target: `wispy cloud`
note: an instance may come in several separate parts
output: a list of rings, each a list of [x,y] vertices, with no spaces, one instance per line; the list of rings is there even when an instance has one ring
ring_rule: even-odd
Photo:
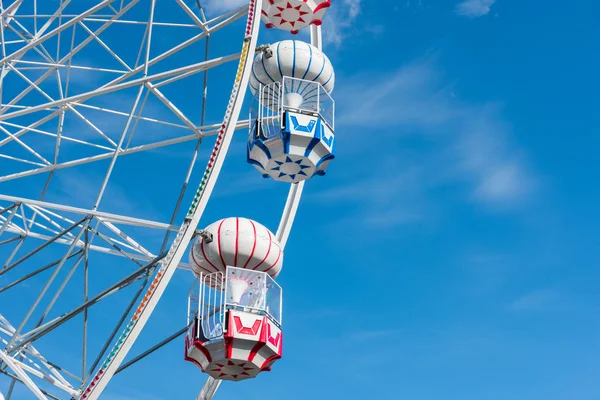
[[[453,90],[453,85],[447,85],[434,59],[418,61],[390,73],[355,76],[346,81],[335,94],[338,101],[337,131],[344,132],[344,143],[340,142],[338,151],[361,160],[360,168],[349,164],[336,173],[337,179],[347,178],[347,185],[334,186],[319,196],[337,202],[350,202],[361,207],[362,214],[369,225],[391,225],[423,219],[440,191],[448,192],[448,188],[462,188],[467,200],[493,210],[512,209],[522,205],[534,189],[536,180],[528,167],[524,153],[513,143],[510,126],[503,118],[501,107],[493,102],[480,104],[461,101]],[[366,133],[376,135],[376,142],[365,142]],[[394,152],[381,152],[384,147]],[[360,102],[356,97],[360,92]]]
[[[353,210],[351,219],[353,224],[357,223],[370,228],[385,228],[422,220],[426,214],[427,202],[419,200],[425,197],[423,192],[426,188],[427,184],[419,179],[423,174],[420,167],[405,168],[400,159],[389,157],[378,166],[377,171],[382,173],[373,176],[373,170],[369,169],[366,174],[355,171],[349,171],[348,174],[357,173],[351,180],[342,184],[325,189],[313,194],[309,197],[323,204],[330,204],[350,206]]]
[[[355,22],[361,11],[361,0],[341,0],[343,1],[334,2],[327,12],[322,26],[324,39],[326,43],[336,46],[340,46],[353,27]],[[380,27],[375,30],[380,30],[383,28]],[[375,28],[368,26],[371,30]]]
[[[347,107],[340,107],[343,111],[338,120],[344,124],[360,124],[364,126],[397,128],[407,134],[427,136],[434,144],[438,143],[449,149],[433,155],[440,162],[448,165],[439,165],[441,174],[453,172],[446,177],[469,181],[473,187],[472,194],[477,200],[490,204],[505,204],[519,201],[526,195],[533,179],[527,169],[522,152],[511,143],[509,125],[502,119],[500,107],[492,103],[474,104],[460,102],[450,86],[444,86],[439,72],[431,60],[413,64],[396,72],[390,79],[382,79],[369,87],[352,88],[346,85],[346,89],[355,93],[363,93],[366,100],[352,110]],[[402,136],[396,131],[391,131],[390,140],[397,140]],[[343,99],[347,97],[338,94],[338,98]]]
[[[558,290],[554,289],[538,289],[530,292],[518,298],[511,303],[510,308],[511,310],[519,312],[534,311],[542,311],[550,308],[554,309],[558,307],[564,306],[561,296]]]
[[[202,0],[201,4],[208,12],[213,13],[227,11],[249,4],[247,0]]]
[[[47,195],[47,200],[51,202],[89,209],[93,206],[99,194],[104,175],[81,170],[72,170],[66,169],[57,172],[56,180],[51,192]],[[149,219],[160,220],[159,213],[150,205],[146,202],[140,201],[140,197],[131,190],[126,189],[113,179],[108,185],[101,202],[99,210],[103,211]]]
[[[497,0],[466,0],[456,5],[455,11],[458,15],[467,17],[474,18],[480,17],[486,15],[491,11],[491,7],[495,2]]]
[[[490,206],[499,207],[508,207],[517,205],[527,198],[536,187],[536,182],[526,165],[524,153],[511,143],[510,136],[510,129],[500,116],[501,112],[495,107],[485,106],[475,107],[465,111],[465,119],[462,123],[461,135],[457,139],[457,144],[455,150],[460,159],[459,168],[474,184],[473,196],[475,200],[485,203]]]

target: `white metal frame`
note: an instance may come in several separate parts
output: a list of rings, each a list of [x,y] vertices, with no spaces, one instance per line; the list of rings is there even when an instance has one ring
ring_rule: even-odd
[[[2,96],[0,111],[0,160],[15,162],[24,166],[20,172],[12,173],[0,170],[0,245],[16,246],[0,269],[0,277],[16,270],[20,265],[46,248],[60,244],[67,250],[64,256],[11,282],[3,280],[0,286],[0,293],[16,287],[45,271],[55,269],[42,295],[46,292],[60,269],[73,262],[66,279],[61,284],[43,315],[48,314],[75,270],[82,266],[87,272],[89,251],[117,255],[130,260],[137,269],[126,277],[95,296],[87,295],[81,305],[55,319],[42,319],[34,329],[25,332],[27,317],[14,328],[5,318],[0,333],[4,349],[0,363],[0,372],[14,378],[8,396],[17,381],[25,383],[37,398],[56,398],[56,393],[47,392],[34,382],[39,377],[72,397],[78,397],[82,388],[70,383],[75,378],[80,384],[88,382],[85,346],[83,350],[83,373],[78,377],[69,372],[67,378],[49,377],[56,368],[46,362],[39,352],[29,354],[34,342],[75,316],[84,314],[86,321],[88,307],[139,281],[142,285],[132,300],[132,307],[158,263],[168,255],[169,233],[185,229],[174,223],[202,139],[212,135],[221,135],[221,124],[196,125],[170,101],[163,91],[163,87],[196,74],[203,73],[222,64],[241,59],[242,52],[208,59],[209,37],[247,14],[248,7],[241,7],[211,20],[191,10],[183,0],[174,0],[174,4],[184,11],[192,23],[176,24],[157,21],[154,16],[155,0],[150,0],[150,15],[146,21],[127,18],[127,13],[139,0],[103,0],[81,14],[68,14],[70,0],[62,0],[54,14],[35,13],[38,0],[17,0],[7,6],[6,1],[0,6],[1,78],[24,81],[28,87],[11,99]],[[166,223],[100,211],[102,198],[117,160],[127,155],[170,146],[195,140],[196,147],[184,185],[171,221]],[[44,200],[45,188],[38,200],[2,194],[2,183],[41,174],[48,175],[45,186],[49,186],[56,171],[99,162],[109,162],[108,169],[94,205],[88,210],[63,204],[53,204]],[[129,65],[104,42],[101,33],[109,27],[120,24],[136,24],[146,28],[145,40],[140,48],[139,64]],[[159,25],[201,30],[196,35],[154,57],[150,57],[153,29]],[[206,41],[206,61],[149,74],[149,68],[200,41]],[[68,76],[76,70],[114,74],[114,79],[99,88],[87,92],[71,94]],[[107,68],[78,65],[75,57],[87,44],[96,42],[124,68]],[[142,121],[182,131],[175,139],[149,141],[140,145],[132,145],[132,137],[138,123]],[[122,91],[129,88],[138,92],[132,109],[102,108],[88,102],[101,95]],[[124,119],[126,127],[116,141],[84,115],[85,109]],[[78,43],[71,41],[71,47],[66,55],[53,57],[44,47],[49,40],[72,33],[76,29],[89,35]],[[163,231],[165,238],[162,249],[148,249],[126,232],[130,227]],[[149,96],[155,96],[181,123],[173,123],[141,114]],[[62,129],[67,112],[98,135],[94,138],[84,138]],[[60,144],[69,142],[97,150],[97,156],[65,159]],[[54,155],[47,159],[27,138],[35,135],[48,137],[56,142]],[[228,110],[228,135],[245,126],[247,122],[237,120],[238,110]],[[35,106],[22,107],[20,101],[34,91],[47,100]],[[42,84],[50,78],[58,80],[60,92],[58,99],[45,90]],[[6,145],[16,145],[25,150],[18,155],[2,152]],[[30,9],[32,1],[34,9],[34,15],[18,14],[26,3]],[[54,118],[61,122],[54,133],[45,126]],[[22,252],[24,240],[36,245],[33,251]],[[20,36],[19,40],[5,40],[5,31]],[[33,52],[41,56],[38,62],[23,57]],[[186,231],[193,235],[197,230],[188,222],[184,223]],[[188,270],[188,264],[171,261],[170,265]],[[39,70],[41,77],[29,78],[28,71]],[[104,353],[118,331],[114,331],[100,355]],[[245,91],[245,84],[235,87],[235,95]],[[67,80],[62,82],[58,70],[67,71]],[[246,55],[254,53],[250,43],[244,47]],[[13,45],[20,45],[17,51],[8,50]],[[41,301],[41,294],[29,314]],[[132,308],[128,307],[122,317],[127,316]],[[98,360],[91,365],[92,370],[97,368]],[[146,307],[148,317],[153,307]],[[84,327],[84,342],[88,330]]]
[[[329,93],[326,92],[321,84],[317,82],[298,78],[293,78],[284,76],[282,83],[277,82],[273,82],[267,85],[259,84],[258,92],[255,96],[255,103],[256,110],[250,110],[249,125],[250,134],[258,134],[253,130],[257,120],[260,125],[263,132],[268,131],[267,139],[281,137],[281,128],[284,124],[284,112],[288,110],[304,112],[313,115],[318,115],[333,131],[335,128],[335,102]],[[317,105],[316,109],[308,108],[302,104],[298,108],[292,107],[286,103],[286,89],[288,82],[292,82],[291,87],[295,83],[303,83],[310,87],[316,88],[316,100],[309,102]],[[331,113],[331,120],[324,114],[321,101],[323,97],[327,99],[332,108]],[[277,132],[275,135],[271,134],[272,130]],[[264,130],[265,125],[269,128]]]
[[[277,238],[283,247],[285,247],[290,234],[297,211],[304,187],[306,181],[302,181],[291,185],[283,212],[276,235]],[[310,32],[311,44],[322,51],[322,35],[320,26],[310,25]]]
[[[225,324],[224,316],[225,294],[224,290],[225,286],[225,278],[222,272],[219,271],[208,274],[201,273],[199,277],[194,281],[188,295],[187,327],[196,320],[197,326],[197,332],[203,332],[204,336],[209,339],[215,339],[223,335],[214,336],[210,334],[209,325],[214,327],[220,324],[223,328]]]
[[[188,294],[187,317],[187,326],[193,323],[197,323],[196,332],[202,332],[205,338],[209,340],[221,339],[225,332],[227,310],[234,309],[265,315],[278,326],[282,327],[283,313],[283,288],[265,272],[253,271],[246,271],[255,274],[262,274],[265,278],[265,282],[271,282],[277,287],[279,295],[279,304],[277,316],[272,314],[267,307],[254,307],[246,304],[242,305],[229,302],[226,296],[229,290],[230,277],[230,271],[236,271],[243,273],[245,269],[227,266],[225,273],[219,271],[208,274],[201,273],[199,277],[195,280]],[[218,326],[222,327],[220,334],[212,334],[212,330]]]
[[[67,14],[71,0],[62,0],[53,15],[34,12],[39,0],[33,0],[34,15],[19,15],[25,0],[14,0],[10,5],[0,5],[0,79],[18,79],[27,83],[27,88],[5,103],[0,83],[0,158],[32,167],[15,173],[0,173],[0,191],[2,183],[47,173],[46,183],[38,200],[0,194],[0,245],[16,244],[13,251],[0,267],[0,276],[54,243],[64,245],[67,250],[63,256],[0,289],[0,293],[52,268],[57,269],[33,308],[37,306],[59,270],[71,260],[74,264],[44,313],[46,317],[74,271],[81,265],[87,277],[89,251],[116,255],[129,259],[137,269],[96,295],[88,293],[86,279],[84,301],[79,306],[51,320],[41,319],[34,329],[24,333],[27,318],[15,327],[0,314],[0,336],[6,348],[0,351],[0,372],[12,378],[9,397],[16,382],[23,382],[38,399],[59,398],[35,384],[34,379],[41,378],[64,393],[78,398],[94,383],[85,399],[97,399],[113,376],[180,335],[185,327],[147,351],[124,364],[124,359],[156,306],[176,268],[189,268],[181,260],[198,224],[219,174],[234,131],[247,127],[248,122],[238,120],[248,82],[254,52],[260,24],[261,1],[250,0],[254,11],[248,23],[242,52],[210,59],[208,55],[208,38],[248,13],[248,7],[244,6],[209,20],[191,10],[183,0],[174,0],[190,19],[190,23],[171,23],[158,21],[153,12],[157,0],[149,0],[151,12],[147,20],[126,19],[126,15],[140,0],[102,0],[81,14]],[[195,140],[196,148],[171,221],[164,223],[98,211],[114,167],[120,157]],[[53,331],[77,315],[84,315],[83,338],[86,343],[88,308],[128,286],[142,283],[95,362],[88,364],[85,345],[82,352],[82,374],[78,375],[60,368],[46,359],[34,346],[35,341]],[[162,87],[198,73],[205,73],[204,98],[206,102],[206,72],[210,69],[234,60],[241,60],[228,107],[222,124],[197,126],[165,96]],[[83,209],[44,201],[44,195],[56,171],[103,161],[110,163],[93,208]],[[202,139],[212,134],[218,137],[206,177],[183,224],[175,225],[175,218],[190,178]],[[137,65],[129,65],[103,41],[102,34],[108,27],[134,23],[146,27],[145,41],[140,48]],[[200,29],[200,33],[155,57],[150,57],[153,28],[159,26]],[[203,40],[207,42],[206,61],[149,75],[150,67]],[[140,120],[189,132],[174,139],[159,140],[133,146],[131,139]],[[69,73],[80,70],[114,74],[115,78],[101,87],[85,93],[69,94]],[[75,57],[88,43],[98,43],[124,68],[87,67],[74,62]],[[302,181],[291,186],[276,236],[282,245],[287,243],[304,185]],[[129,110],[101,108],[85,102],[104,94],[113,93],[129,88],[138,90],[133,107]],[[127,124],[118,139],[114,139],[83,115],[86,109],[124,118]],[[163,230],[166,238],[160,251],[146,249],[125,232],[128,226]],[[88,37],[78,44],[73,40],[67,55],[53,57],[44,44],[76,29],[86,32]],[[174,123],[141,115],[149,95],[153,96],[165,105],[181,122]],[[94,156],[60,160],[62,142],[70,142],[102,151]],[[98,136],[92,139],[79,137],[63,130],[66,113],[77,118]],[[46,158],[25,140],[33,134],[51,138],[56,142],[53,157]],[[109,346],[133,311],[136,323],[127,325],[111,355],[101,366],[101,355],[108,354]],[[21,106],[19,101],[33,91],[44,97],[47,102],[34,106]],[[209,378],[200,395],[203,400],[211,399],[221,381]],[[54,97],[43,89],[42,84],[51,77],[59,81],[60,97]],[[9,144],[20,147],[28,157],[2,153],[2,148]],[[312,26],[310,43],[321,48],[320,28]],[[39,246],[25,254],[20,250],[25,240],[39,240]],[[43,125],[57,117],[60,123],[54,133]],[[29,78],[27,72],[36,69],[46,72],[36,79]],[[35,52],[42,58],[38,61],[23,59],[28,52]],[[5,32],[17,35],[17,40],[5,40]],[[169,233],[176,231],[177,235],[169,248]],[[62,83],[59,70],[67,70],[67,79]],[[93,376],[88,373],[99,367],[103,373]],[[10,52],[8,46],[20,45],[18,50]],[[91,29],[91,22],[101,24],[99,28]],[[103,245],[93,244],[94,239],[101,240]],[[109,234],[100,232],[100,228],[109,230]],[[70,382],[82,383],[79,388]]]

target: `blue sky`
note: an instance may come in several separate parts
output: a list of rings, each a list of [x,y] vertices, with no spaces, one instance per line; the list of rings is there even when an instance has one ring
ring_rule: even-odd
[[[600,58],[597,51],[600,5],[590,0],[571,3],[497,0],[438,1],[432,0],[381,1],[335,0],[324,21],[325,51],[336,69],[337,155],[326,176],[309,181],[286,251],[283,270],[277,281],[284,287],[284,356],[271,371],[250,382],[222,384],[217,399],[319,399],[501,400],[590,400],[600,398],[597,356],[600,352],[599,227],[600,187],[597,183],[600,115],[598,101]],[[140,156],[122,164],[104,209],[164,220],[180,182],[170,176],[181,176],[190,152],[189,144],[159,154],[161,162]],[[244,133],[239,131],[217,187],[201,225],[232,215],[248,216],[276,230],[288,186],[265,180],[245,162]],[[149,357],[143,364],[116,377],[106,393],[106,400],[142,400],[194,398],[205,378],[195,366],[184,363],[182,339]],[[137,353],[185,324],[186,293],[193,278],[183,270],[176,277],[132,353]],[[80,188],[77,202],[92,199],[94,183],[82,183],[81,174],[95,173],[85,169],[66,177],[53,194],[62,199],[73,183]],[[142,162],[161,179],[161,185],[136,181],[128,174],[133,162]],[[208,122],[220,121],[226,96],[215,91]],[[230,36],[221,36],[225,55],[239,47],[239,32],[232,30]],[[260,42],[283,40],[288,35],[263,29]],[[62,336],[47,344],[60,357],[60,347],[72,339]],[[206,7],[229,7],[240,1],[211,1]],[[172,94],[181,105],[195,94]],[[115,258],[98,257],[109,269]],[[226,69],[215,77],[226,79],[232,72]],[[4,185],[10,193],[24,190]],[[31,283],[34,292],[44,281]],[[8,384],[2,376],[0,391]],[[125,304],[119,297],[111,305]],[[98,308],[98,316],[110,309]]]

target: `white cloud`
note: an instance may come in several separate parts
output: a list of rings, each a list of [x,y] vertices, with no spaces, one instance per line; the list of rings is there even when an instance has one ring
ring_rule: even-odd
[[[517,204],[528,196],[536,187],[535,181],[528,171],[520,151],[511,145],[509,137],[509,129],[499,116],[500,111],[494,109],[489,110],[484,107],[476,107],[466,113],[462,133],[458,140],[456,152],[461,155],[462,160],[459,166],[463,172],[472,176],[474,185],[473,197],[477,200],[491,205],[504,207]]]
[[[325,43],[340,46],[345,38],[348,34],[361,11],[361,0],[342,0],[344,1],[332,2],[332,5],[326,13],[324,18],[324,22],[322,26],[323,34]]]
[[[352,19],[354,20],[360,13],[361,9],[361,0],[343,0],[345,4],[348,8],[348,16]]]
[[[389,156],[373,169],[369,168],[365,173],[356,173],[356,171],[344,171],[353,176],[349,183],[324,189],[309,196],[314,200],[328,204],[345,204],[358,208],[360,212],[354,213],[348,222],[354,224],[358,223],[369,228],[387,228],[411,222],[422,220],[425,214],[423,210],[426,205],[422,200],[427,185],[419,179],[423,174],[420,167],[405,168],[400,158]],[[336,225],[340,221],[334,221]]]
[[[248,0],[201,0],[201,4],[204,9],[211,13],[229,11],[234,9],[248,4]]]
[[[458,15],[474,18],[480,17],[486,15],[490,12],[492,6],[496,0],[465,0],[457,5],[455,10]]]
[[[92,208],[99,194],[102,182],[104,178],[103,169],[99,168],[100,173],[95,174],[75,168],[67,168],[56,172],[54,184],[47,197],[49,202],[90,209]],[[160,213],[153,208],[148,202],[140,201],[138,196],[130,190],[120,185],[113,178],[109,183],[100,204],[99,210],[154,220],[160,220]]]
[[[523,312],[528,311],[543,311],[543,310],[560,308],[564,306],[560,293],[555,289],[538,289],[540,290],[535,290],[520,297],[513,301],[510,307],[513,311]]]
[[[528,168],[525,155],[513,142],[510,127],[502,117],[501,107],[493,103],[478,104],[461,101],[449,85],[444,84],[443,76],[432,60],[422,60],[390,73],[357,75],[346,79],[334,95],[337,100],[337,130],[344,133],[344,140],[338,143],[338,153],[344,154],[344,159],[360,159],[361,163],[346,162],[342,158],[335,160],[328,179],[338,181],[322,193],[313,195],[332,204],[346,203],[358,207],[364,225],[378,228],[396,226],[403,223],[427,220],[442,206],[437,200],[439,192],[449,193],[447,188],[458,189],[464,200],[494,211],[519,209],[535,188],[536,179]],[[376,135],[376,139],[369,141],[364,135]],[[416,142],[419,149],[410,148]]]

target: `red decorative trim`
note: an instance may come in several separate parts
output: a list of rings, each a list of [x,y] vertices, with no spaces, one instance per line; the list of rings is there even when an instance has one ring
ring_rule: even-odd
[[[252,326],[253,327],[248,327],[244,326],[239,316],[233,316],[237,333],[248,335],[256,335],[261,326],[262,322],[261,320],[256,320]]]
[[[272,239],[271,234],[269,230],[265,228],[268,234],[269,238],[269,245],[267,253],[262,261],[252,269],[255,270],[266,261],[266,260],[270,254],[271,249],[272,245]]]
[[[215,270],[215,272],[219,271],[219,270],[208,258],[205,252],[204,247],[204,240],[202,240],[201,243],[201,248],[203,256]]]
[[[259,340],[255,345],[251,351],[248,360],[250,362],[252,362],[259,350],[266,345],[267,333],[267,326],[269,326],[270,327],[267,321],[266,316],[263,320],[263,323]]]
[[[256,355],[265,345],[265,343],[259,342],[257,342],[251,351],[249,357],[248,356],[248,361],[252,362]]]
[[[267,323],[267,341],[278,349],[278,353],[282,353],[281,352],[282,332],[280,330],[274,338],[272,335],[271,328],[271,324]]]
[[[233,311],[229,310],[226,315],[227,317],[227,321],[226,330],[224,333],[224,337],[227,338],[232,338],[233,336],[233,321],[232,312]]]
[[[188,359],[188,351],[192,344],[188,338],[188,335],[186,331],[186,334],[184,338],[184,359],[187,361],[191,361],[189,360]]]
[[[212,362],[212,358],[209,351],[204,347],[202,342],[198,340],[195,340],[194,343],[194,347],[201,351],[204,355],[209,363]]]
[[[271,267],[270,267],[264,271],[266,273],[276,266],[280,259],[282,254],[281,247],[279,250],[278,256],[274,263],[273,263]]]
[[[328,0],[318,5],[313,11],[313,13],[317,13],[319,10],[330,7],[330,0]]]
[[[205,372],[204,368],[202,366],[199,362],[194,359],[191,358],[186,355],[184,360],[192,363],[199,367],[202,371],[203,372]]]
[[[269,371],[270,369],[270,365],[277,360],[281,358],[281,356],[279,355],[274,355],[270,357],[263,363],[263,364],[260,369],[262,371]]]
[[[233,345],[233,337],[225,337],[224,340],[225,350],[226,358],[230,358],[232,357]]]
[[[196,265],[197,266],[205,271],[209,273],[211,273],[211,271],[202,266],[197,260],[194,254],[193,247],[191,253],[192,259]],[[204,255],[204,251],[202,248],[203,255]],[[201,244],[201,246],[203,242],[202,240]],[[205,257],[206,260],[206,256],[203,257]]]
[[[240,218],[236,217],[236,236],[235,245],[234,262],[234,266],[238,267],[237,266],[238,246],[239,242],[239,219]]]
[[[253,221],[252,220],[248,220],[251,224],[253,228],[254,238],[254,242],[252,250],[250,255],[243,268],[245,269],[252,258],[253,255],[256,247],[257,241],[256,227],[255,226]]]
[[[221,228],[223,224],[225,221],[225,219],[223,219],[219,225],[217,234],[218,236],[217,244],[218,248],[218,254],[219,252],[220,259],[223,265],[223,269],[227,267],[222,254],[221,249]]]
[[[210,353],[203,345],[199,340],[190,340],[188,335],[186,332],[185,340],[184,359],[189,362],[191,362],[198,366],[205,373],[204,367],[197,360],[193,358],[188,356],[189,350],[193,348],[200,350],[210,364],[212,360]],[[192,330],[194,337],[195,335],[195,329]]]

